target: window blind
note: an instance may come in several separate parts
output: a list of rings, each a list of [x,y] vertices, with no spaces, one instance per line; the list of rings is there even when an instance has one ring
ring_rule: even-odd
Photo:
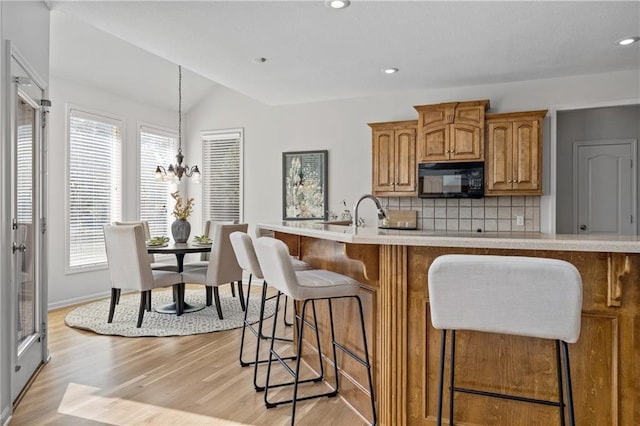
[[[34,109],[24,101],[20,100],[18,114],[17,139],[17,217],[18,223],[29,224],[33,222],[33,159],[34,155],[33,150],[33,143],[35,136],[35,124]]]
[[[156,166],[160,165],[166,168],[170,163],[174,163],[177,150],[177,135],[148,127],[142,126],[139,133],[140,153],[140,219],[148,221],[151,236],[169,235],[170,224],[173,219],[171,215],[173,202],[166,183],[155,181],[155,172]]]
[[[69,113],[69,160],[68,215],[69,267],[73,269],[106,263],[106,256],[103,232],[103,225],[121,219],[122,206],[121,169],[122,121],[82,111],[71,109]]]
[[[228,221],[241,221],[242,151],[242,131],[227,132],[212,132],[203,134],[203,214],[205,220]]]

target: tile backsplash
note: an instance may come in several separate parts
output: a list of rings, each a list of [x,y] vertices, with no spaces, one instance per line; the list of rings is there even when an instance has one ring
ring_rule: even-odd
[[[417,224],[419,229],[446,231],[476,231],[480,229],[487,232],[500,231],[508,232],[513,231],[540,232],[540,196],[503,196],[499,197],[487,197],[480,199],[423,199],[415,197],[379,197],[385,209],[400,210],[417,210]],[[522,225],[518,224],[518,217],[522,217]]]

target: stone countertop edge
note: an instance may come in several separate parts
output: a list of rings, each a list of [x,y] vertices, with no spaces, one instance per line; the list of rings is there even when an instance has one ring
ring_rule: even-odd
[[[626,253],[640,253],[640,236],[601,235],[548,234],[536,232],[465,232],[414,230],[393,230],[373,228],[359,228],[355,230],[350,226],[329,225],[308,221],[295,221],[297,222],[259,223],[257,228],[347,243],[362,244],[420,246],[483,248],[532,250],[541,250]]]

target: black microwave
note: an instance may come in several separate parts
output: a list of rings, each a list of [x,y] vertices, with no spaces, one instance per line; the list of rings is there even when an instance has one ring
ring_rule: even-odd
[[[441,163],[420,163],[418,169],[419,182],[418,192],[418,196],[422,198],[482,198],[484,195],[484,162],[443,162]]]

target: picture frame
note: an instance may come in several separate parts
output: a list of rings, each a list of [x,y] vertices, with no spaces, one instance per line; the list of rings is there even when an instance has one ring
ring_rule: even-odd
[[[328,150],[320,150],[316,151],[306,151],[282,152],[282,202],[283,220],[287,221],[302,220],[327,220],[328,214]]]

